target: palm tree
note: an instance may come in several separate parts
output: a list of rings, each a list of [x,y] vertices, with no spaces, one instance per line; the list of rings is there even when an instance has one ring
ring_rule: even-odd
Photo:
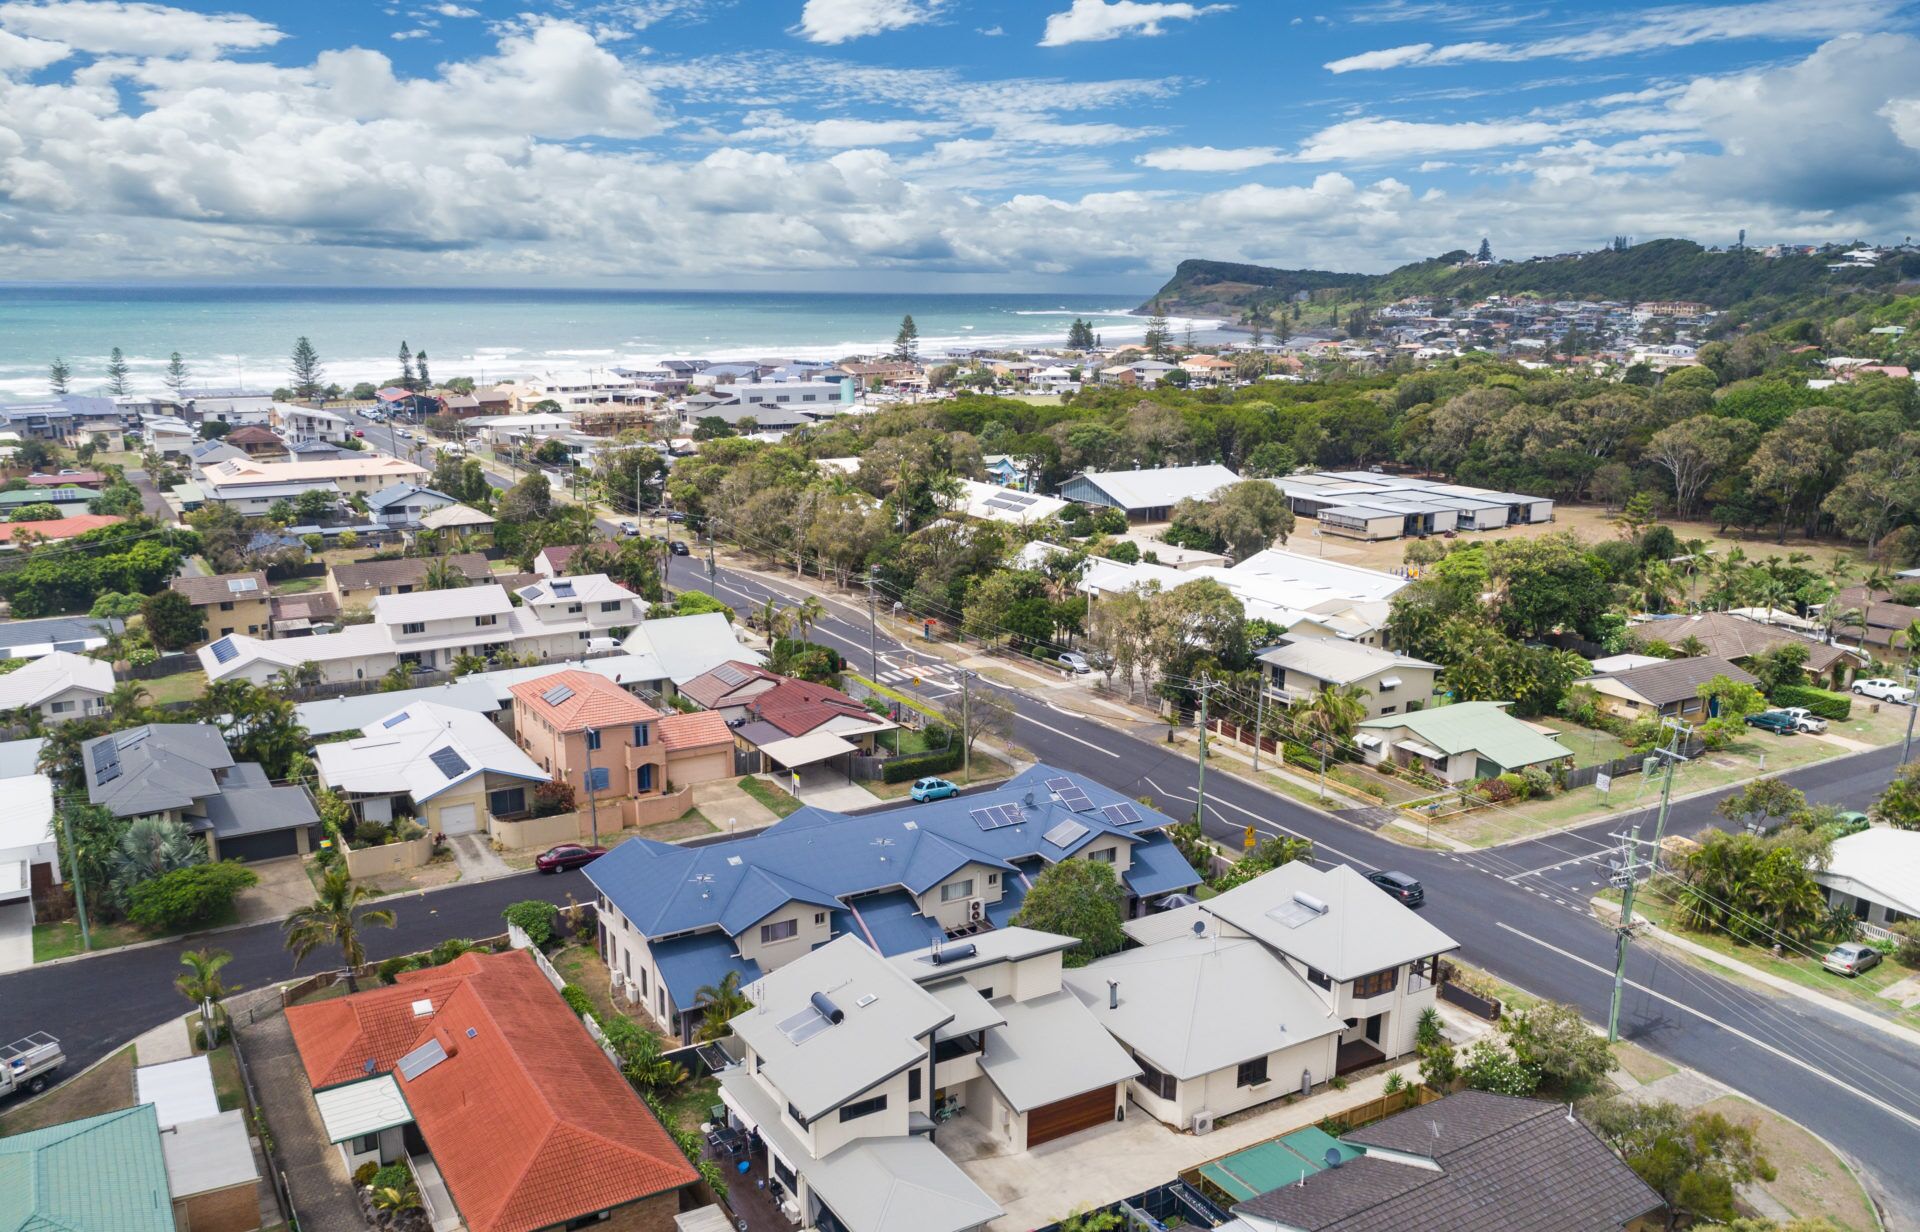
[[[132,889],[141,883],[162,874],[205,862],[208,858],[205,846],[189,832],[183,822],[150,815],[133,821],[120,838],[111,857],[110,883],[116,899],[124,906]]]
[[[106,698],[107,709],[115,721],[122,724],[131,723],[138,715],[142,707],[152,696],[138,681],[128,680],[116,684]]]
[[[363,926],[395,927],[396,915],[391,909],[361,907],[369,896],[367,889],[355,883],[343,863],[327,868],[313,903],[293,913],[284,923],[286,948],[292,953],[295,967],[316,949],[337,945],[344,959],[349,992],[359,991],[355,971],[365,964],[366,957],[359,930]]]
[[[412,671],[407,663],[398,663],[381,678],[380,691],[389,692],[405,690],[413,687]]]
[[[790,617],[799,634],[799,640],[803,642],[808,641],[811,628],[825,616],[825,607],[818,597],[810,595],[789,611]]]
[[[1640,590],[1642,599],[1650,611],[1661,612],[1666,610],[1669,601],[1680,589],[1677,576],[1672,566],[1663,561],[1655,560],[1647,563],[1643,569]]]
[[[1304,707],[1297,708],[1296,713],[1303,725],[1317,740],[1324,741],[1329,748],[1350,743],[1357,725],[1367,717],[1366,694],[1356,686],[1349,685],[1336,688],[1321,688]]]
[[[1862,580],[1864,591],[1860,646],[1864,647],[1871,628],[1872,606],[1875,600],[1876,591],[1890,587],[1897,575],[1879,566],[1875,566],[1868,570]]]
[[[197,1008],[211,1004],[213,1017],[206,1021],[207,1048],[210,1052],[217,1041],[217,1026],[221,1012],[219,1004],[230,991],[221,979],[220,971],[233,957],[228,951],[211,949],[188,950],[181,955],[181,962],[189,971],[176,977],[175,988]]]
[[[674,558],[671,542],[664,539],[652,541],[655,554],[659,557],[660,574],[663,585],[669,580],[671,564]],[[771,606],[773,600],[769,599],[767,604]]]
[[[285,668],[276,676],[279,686],[285,691],[305,695],[324,681],[323,672],[319,664],[310,660]]]
[[[486,661],[480,656],[467,652],[463,652],[455,657],[450,666],[451,674],[457,679],[486,669]]]
[[[730,1020],[752,1008],[752,1004],[740,990],[740,972],[728,971],[718,983],[702,986],[694,992],[694,1007],[704,1014],[695,1038],[700,1042],[711,1042],[731,1033]]]
[[[465,573],[448,558],[443,556],[429,562],[424,572],[423,585],[426,590],[438,590],[464,588],[468,583]]]
[[[1920,659],[1920,619],[1916,619],[1897,634],[1899,639],[1911,658]]]

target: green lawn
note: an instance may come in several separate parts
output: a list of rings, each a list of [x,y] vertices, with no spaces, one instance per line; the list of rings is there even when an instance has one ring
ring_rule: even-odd
[[[82,953],[80,928],[74,920],[33,925],[34,961],[38,963]],[[90,930],[93,951],[114,948],[147,939],[140,930],[129,925],[93,924]]]
[[[744,776],[738,780],[738,785],[745,793],[780,817],[784,818],[801,807],[801,802],[785,789],[777,785],[753,776]]]
[[[133,1073],[136,1063],[135,1049],[130,1046],[114,1054],[86,1075],[70,1079],[47,1094],[0,1117],[0,1136],[15,1134],[132,1107],[135,1093]]]
[[[307,593],[321,589],[325,583],[324,577],[304,577],[290,579],[276,584],[271,588],[274,595],[293,595]]]
[[[1610,733],[1594,728],[1585,727],[1565,718],[1543,717],[1527,721],[1552,727],[1559,735],[1559,742],[1574,755],[1574,765],[1578,768],[1601,764],[1628,756],[1628,751],[1624,743]]]
[[[1005,762],[987,753],[976,751],[971,758],[971,775],[959,770],[939,776],[961,786],[965,786],[1008,778],[1013,769]],[[885,799],[905,799],[911,792],[912,780],[891,784],[876,781],[861,784],[876,796]]]
[[[152,704],[159,705],[197,700],[204,695],[208,682],[204,672],[197,668],[140,682],[149,694]]]
[[[216,1091],[219,1110],[224,1112],[245,1107],[244,1088],[232,1043],[223,1043],[209,1055],[209,1063]],[[195,1053],[203,1053],[200,1018],[196,1013],[188,1016],[187,1023],[190,1036],[193,1040]]]

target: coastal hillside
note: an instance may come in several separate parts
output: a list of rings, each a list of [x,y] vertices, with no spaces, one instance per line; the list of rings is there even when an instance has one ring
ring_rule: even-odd
[[[1746,308],[1750,315],[1767,315],[1809,300],[1859,290],[1889,290],[1903,279],[1920,277],[1915,257],[1908,256],[1856,268],[1829,269],[1838,259],[1837,251],[1768,256],[1754,249],[1714,251],[1688,240],[1662,239],[1618,249],[1492,264],[1473,262],[1471,252],[1461,249],[1377,275],[1287,269],[1203,260],[1182,261],[1172,278],[1141,308],[1176,315],[1212,315],[1244,320],[1272,317],[1273,309],[1306,293],[1311,300],[1384,303],[1415,294],[1471,301],[1495,294],[1630,301],[1679,300],[1700,302],[1724,311]]]

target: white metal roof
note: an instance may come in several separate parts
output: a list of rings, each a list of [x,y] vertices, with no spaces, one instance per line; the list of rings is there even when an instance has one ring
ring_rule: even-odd
[[[53,791],[51,780],[44,775],[30,774],[21,777],[0,779],[0,853],[13,852],[17,853],[52,844]]]
[[[180,1123],[161,1135],[169,1188],[175,1200],[235,1186],[257,1183],[259,1176],[242,1110],[234,1109],[211,1117]]]
[[[377,620],[386,625],[505,614],[513,608],[504,586],[491,583],[447,590],[417,591],[405,594],[381,595],[372,600],[370,607]]]
[[[427,800],[479,773],[494,773],[544,783],[550,776],[482,713],[431,702],[413,702],[370,724],[359,739],[318,745],[314,753],[322,782],[335,789],[368,794],[406,794],[416,801]]]
[[[74,689],[80,689],[102,696],[111,692],[116,682],[110,663],[65,651],[54,651],[0,678],[0,711],[36,706]]]
[[[1003,1215],[1003,1210],[948,1156],[923,1136],[864,1138],[839,1149],[806,1169],[808,1183],[846,1227],[857,1232],[957,1232],[978,1227]]]
[[[412,1113],[391,1073],[373,1078],[314,1092],[314,1099],[330,1142],[338,1143],[413,1121]]]
[[[760,746],[760,751],[783,767],[794,768],[813,764],[841,754],[856,751],[857,746],[828,731],[816,730],[803,735],[775,741]]]
[[[1382,649],[1338,639],[1308,638],[1263,652],[1259,657],[1263,662],[1334,684],[1349,684],[1392,669],[1421,668],[1438,670],[1437,665]]]
[[[1321,872],[1304,861],[1293,861],[1201,904],[1202,911],[1339,980],[1347,980],[1457,948],[1458,943],[1344,863]],[[1284,915],[1303,892],[1326,906],[1325,913],[1312,912],[1291,927],[1271,911]]]
[[[1138,1076],[1141,1069],[1081,1003],[1074,993],[1064,988],[1031,1000],[997,999],[992,1004],[1006,1019],[1005,1025],[995,1029],[987,1051],[980,1060],[982,1070],[1007,1102],[1016,1110],[1025,1111]]]
[[[1827,884],[1842,879],[1854,882],[1868,897],[1910,916],[1920,916],[1920,831],[1906,831],[1878,826],[1834,840],[1827,869],[1814,872],[1815,879]]]
[[[1087,471],[1078,476],[1101,490],[1119,506],[1126,509],[1139,509],[1169,507],[1186,498],[1207,499],[1221,488],[1239,482],[1241,477],[1228,468],[1216,463],[1191,466],[1119,471]]]
[[[161,1128],[219,1115],[220,1111],[208,1058],[204,1054],[162,1064],[138,1067],[135,1072],[137,1103],[153,1103]]]

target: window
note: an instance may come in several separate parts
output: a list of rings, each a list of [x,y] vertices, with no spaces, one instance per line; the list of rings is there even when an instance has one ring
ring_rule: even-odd
[[[622,601],[618,600],[604,601],[600,603],[599,610],[604,613],[616,613],[622,610]]]
[[[1308,980],[1320,988],[1330,990],[1332,986],[1332,980],[1327,974],[1309,966],[1307,974]]]
[[[1382,715],[1389,715],[1395,713],[1398,709],[1397,705],[1395,706],[1388,706],[1382,707],[1381,712]]]
[[[491,791],[488,796],[488,811],[497,817],[515,814],[525,811],[525,789],[521,787]]]
[[[922,1085],[922,1071],[916,1067],[908,1072],[908,1098],[910,1103],[916,1103],[921,1099]]]
[[[350,1148],[350,1154],[369,1154],[377,1151],[379,1146],[378,1132],[357,1137],[353,1139]]]
[[[51,703],[49,709],[50,713],[57,714],[65,713],[73,709],[74,703],[70,701],[56,701]]]
[[[1178,1081],[1171,1075],[1161,1072],[1136,1054],[1132,1057],[1142,1070],[1142,1075],[1137,1081],[1143,1090],[1161,1099],[1172,1100],[1177,1098]]]
[[[1116,849],[1112,848],[1104,848],[1086,852],[1086,858],[1093,862],[1109,864],[1115,863],[1116,857]]]
[[[608,790],[610,783],[610,773],[608,767],[593,767],[586,775],[587,789],[592,792],[602,792]]]
[[[973,894],[973,880],[969,878],[963,880],[944,884],[941,888],[941,902],[945,903],[960,899],[970,898]]]
[[[1397,987],[1398,967],[1365,975],[1353,981],[1352,995],[1356,1000],[1385,994]]]
[[[760,939],[762,944],[770,944],[792,939],[798,935],[798,920],[786,920],[763,925],[760,930]]]
[[[585,732],[587,749],[591,751],[598,751],[602,748],[600,731],[596,729],[589,729]]]
[[[637,790],[641,793],[651,793],[654,789],[654,765],[646,764],[637,768]]]
[[[650,732],[648,724],[636,724],[633,728],[633,743],[635,747],[647,747],[650,743]]]
[[[497,614],[485,614],[474,617],[474,623],[476,627],[491,627],[497,625]]]
[[[224,601],[219,604],[219,610],[223,612],[229,612],[235,609],[233,601]]]
[[[410,622],[402,624],[402,634],[416,634],[423,633],[425,629],[425,622]]]
[[[814,923],[816,927],[825,925],[827,917],[825,912],[816,912],[814,918]]]
[[[887,1097],[883,1094],[863,1100],[856,1101],[842,1106],[839,1112],[839,1120],[843,1123],[865,1117],[885,1110],[887,1106]]]
[[[787,1115],[794,1121],[803,1126],[807,1124],[806,1120],[800,1113],[796,1105],[789,1102],[786,1109]]]
[[[600,1222],[604,1222],[610,1218],[611,1211],[601,1211],[596,1213],[579,1217],[568,1221],[565,1226],[568,1232],[574,1232]]]
[[[988,872],[986,881],[989,886],[998,885],[999,875],[997,872]]]
[[[1261,1085],[1268,1081],[1268,1058],[1261,1057],[1256,1059],[1240,1063],[1237,1068],[1236,1085],[1240,1087],[1249,1087]]]

